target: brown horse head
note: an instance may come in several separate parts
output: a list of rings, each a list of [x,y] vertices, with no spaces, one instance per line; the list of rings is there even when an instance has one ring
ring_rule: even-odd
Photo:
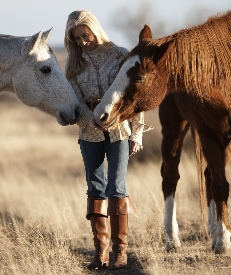
[[[122,62],[120,70],[114,82],[105,94],[100,104],[96,108],[94,113],[96,122],[102,126],[112,127],[117,125],[120,122],[130,118],[143,111],[147,111],[153,109],[159,105],[165,96],[167,89],[167,79],[168,77],[165,69],[164,58],[163,58],[167,51],[168,47],[171,42],[162,43],[160,46],[153,43],[151,30],[146,24],[141,31],[139,37],[139,43]],[[153,87],[155,87],[155,91],[153,91]]]

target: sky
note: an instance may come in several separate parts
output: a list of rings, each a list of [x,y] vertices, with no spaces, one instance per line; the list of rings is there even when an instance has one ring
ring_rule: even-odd
[[[138,38],[139,32],[134,33],[134,40],[129,34],[129,23],[126,27],[126,30],[120,25],[130,19],[136,19],[138,28],[142,28],[144,24],[148,24],[154,32],[160,36],[169,35],[181,29],[202,23],[209,17],[226,11],[231,9],[231,0],[114,0],[25,0],[4,0],[0,10],[0,24],[1,28],[0,33],[5,34],[19,36],[30,36],[38,32],[43,29],[45,31],[54,27],[49,43],[51,47],[63,47],[63,41],[66,21],[69,14],[75,10],[89,10],[98,18],[103,28],[114,43],[131,49]]]

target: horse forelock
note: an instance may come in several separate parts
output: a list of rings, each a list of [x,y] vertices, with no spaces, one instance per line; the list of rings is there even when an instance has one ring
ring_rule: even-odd
[[[37,46],[38,47],[33,48],[33,51],[38,51],[42,49],[45,49],[46,51],[50,51],[50,47],[49,46],[45,41],[41,40],[40,41]]]
[[[48,46],[48,48],[49,52],[56,58],[57,61],[57,58],[54,52],[50,46]]]
[[[41,40],[37,47],[38,48],[33,49],[31,53],[33,54],[34,53],[38,55],[39,54],[45,52],[42,50],[46,50],[44,51],[49,55],[53,55],[57,61],[57,58],[53,50],[52,49],[45,41]]]
[[[146,46],[146,42],[141,42],[143,43],[140,43],[130,51],[126,57],[120,62],[120,67],[119,65],[120,69],[124,63],[131,57],[136,55],[140,55],[140,53],[144,50],[142,49]]]

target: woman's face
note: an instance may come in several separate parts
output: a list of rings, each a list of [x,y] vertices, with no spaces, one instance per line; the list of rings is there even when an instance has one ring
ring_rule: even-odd
[[[81,25],[77,26],[73,29],[72,34],[75,40],[76,44],[82,47],[84,51],[89,52],[90,52],[96,49],[98,45],[97,40],[97,39],[89,27],[85,25]]]

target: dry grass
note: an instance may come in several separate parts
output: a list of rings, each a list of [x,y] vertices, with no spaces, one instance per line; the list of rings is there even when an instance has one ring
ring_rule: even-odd
[[[93,245],[90,224],[85,218],[86,204],[86,187],[84,170],[77,140],[77,126],[60,127],[54,119],[32,108],[23,105],[13,97],[0,96],[0,104],[1,133],[0,141],[0,274],[15,274],[19,275],[48,274],[62,275],[67,274],[95,274],[86,270],[86,263],[90,261],[93,253]],[[160,129],[158,124],[156,112],[149,112],[146,121],[156,126],[156,130],[151,133],[145,135],[143,156],[134,158],[129,168],[127,180],[128,192],[135,202],[137,207],[137,214],[130,215],[129,254],[130,269],[120,271],[102,271],[101,274],[225,274],[231,274],[230,255],[224,255],[216,258],[210,250],[210,243],[204,236],[201,223],[197,181],[194,159],[191,155],[184,152],[180,167],[181,178],[178,187],[176,199],[178,219],[183,247],[180,252],[167,254],[164,250],[164,239],[162,227],[163,221],[163,198],[161,190],[160,163]],[[148,160],[144,161],[146,155]]]

